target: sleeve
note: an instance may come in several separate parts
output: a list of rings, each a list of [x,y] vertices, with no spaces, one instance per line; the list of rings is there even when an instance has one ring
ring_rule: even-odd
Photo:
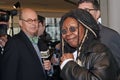
[[[115,80],[115,77],[113,76],[114,74],[114,70],[112,73],[112,68],[110,67],[110,63],[107,55],[105,54],[107,53],[103,53],[100,55],[91,55],[84,60],[86,60],[83,66],[78,65],[75,61],[70,61],[66,64],[65,65],[62,70],[61,73],[61,77],[65,80]]]
[[[120,53],[119,55],[120,51],[119,48],[120,50],[120,37],[119,33],[115,32],[113,32],[113,35],[112,33],[109,39],[111,40],[107,43],[107,40],[106,43],[108,44],[106,44],[109,49],[110,49],[113,54],[112,54],[115,59],[116,60],[119,67],[120,69]]]
[[[61,69],[63,69],[63,68],[67,62],[71,61],[72,60],[74,59],[67,59],[64,61],[63,62],[60,66]]]

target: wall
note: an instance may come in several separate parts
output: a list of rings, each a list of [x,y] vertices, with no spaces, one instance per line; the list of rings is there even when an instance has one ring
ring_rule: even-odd
[[[101,0],[100,4],[101,2],[101,12],[102,24],[104,24],[104,25],[109,27],[115,30],[120,33],[120,11],[119,7],[120,3],[120,0]]]
[[[120,8],[119,10],[120,4],[120,0],[109,0],[108,3],[108,8],[109,6],[108,10],[109,16],[109,21],[108,19],[109,23],[109,26],[113,29],[114,29],[120,33]]]

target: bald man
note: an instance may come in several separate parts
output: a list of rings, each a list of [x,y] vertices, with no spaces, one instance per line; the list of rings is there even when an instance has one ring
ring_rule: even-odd
[[[37,35],[38,27],[38,22],[37,13],[33,10],[29,8],[24,8],[26,9],[22,9],[20,13],[19,23],[21,30],[18,34],[14,35],[8,42],[6,45],[3,59],[2,64],[2,79],[0,80],[46,80],[46,77],[45,70],[49,70],[51,66],[49,61],[44,62],[47,64],[42,64],[41,57],[39,49],[37,45],[38,39]]]

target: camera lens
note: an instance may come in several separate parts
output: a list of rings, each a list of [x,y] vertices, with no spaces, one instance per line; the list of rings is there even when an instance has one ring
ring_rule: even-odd
[[[8,22],[9,20],[9,15],[7,14],[0,14],[0,22]]]
[[[0,35],[6,35],[7,33],[7,29],[8,25],[4,24],[0,24]]]

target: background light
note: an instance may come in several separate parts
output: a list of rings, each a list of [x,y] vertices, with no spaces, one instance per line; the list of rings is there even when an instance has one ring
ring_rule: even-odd
[[[19,1],[17,2],[13,5],[14,10],[15,9],[22,7],[21,6]]]

